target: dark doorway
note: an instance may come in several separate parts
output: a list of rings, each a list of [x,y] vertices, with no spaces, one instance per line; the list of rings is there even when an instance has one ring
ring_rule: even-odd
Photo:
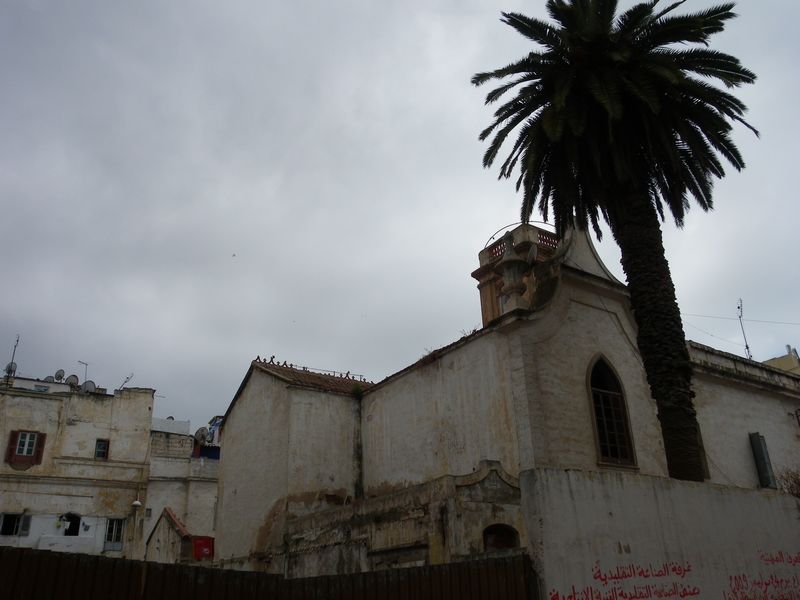
[[[78,536],[79,534],[81,519],[80,515],[72,513],[66,513],[62,518],[65,526],[64,536]]]
[[[483,533],[484,551],[486,552],[511,549],[519,547],[519,537],[518,533],[513,527],[502,524],[495,524],[487,527]]]

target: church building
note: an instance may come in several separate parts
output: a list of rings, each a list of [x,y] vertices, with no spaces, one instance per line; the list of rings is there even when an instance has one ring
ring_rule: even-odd
[[[252,362],[224,417],[216,525],[216,559],[224,567],[266,571],[298,577],[442,563],[521,553],[529,555],[549,600],[707,596],[744,599],[766,589],[769,597],[800,597],[800,500],[778,489],[781,478],[800,472],[800,375],[689,342],[697,416],[702,436],[707,481],[700,483],[669,479],[660,424],[636,344],[636,328],[626,287],[604,267],[586,233],[573,232],[561,240],[541,228],[523,224],[480,252],[476,271],[484,327],[376,383],[258,358]]]

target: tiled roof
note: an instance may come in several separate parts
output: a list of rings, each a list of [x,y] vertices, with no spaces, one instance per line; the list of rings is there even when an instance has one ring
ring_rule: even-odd
[[[172,524],[175,530],[184,538],[191,537],[191,535],[186,527],[170,507],[164,507],[163,513],[168,519]]]
[[[300,367],[290,366],[257,359],[252,362],[252,367],[284,380],[294,385],[337,393],[352,395],[357,388],[365,392],[374,384],[346,374],[339,375],[320,373]]]

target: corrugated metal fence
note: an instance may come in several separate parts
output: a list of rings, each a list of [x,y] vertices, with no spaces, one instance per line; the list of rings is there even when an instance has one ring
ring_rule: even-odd
[[[282,576],[179,565],[169,565],[95,556],[60,553],[38,550],[0,547],[0,597],[24,600],[179,600],[401,600],[530,600],[536,598],[537,582],[527,557],[518,556],[433,566],[301,579],[286,579]]]

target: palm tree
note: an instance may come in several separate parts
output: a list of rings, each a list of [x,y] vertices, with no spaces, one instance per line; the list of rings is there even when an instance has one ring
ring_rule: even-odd
[[[673,14],[683,0],[659,10],[659,0],[639,3],[617,16],[617,0],[548,0],[546,6],[553,24],[515,13],[502,13],[502,21],[541,47],[506,67],[473,76],[475,86],[498,78],[503,84],[488,93],[486,103],[493,103],[512,90],[516,93],[496,110],[492,124],[480,134],[481,141],[492,137],[482,163],[490,168],[510,133],[516,135],[500,168],[500,178],[507,178],[518,170],[517,188],[523,191],[521,217],[526,222],[536,206],[546,220],[551,213],[559,235],[572,227],[586,229],[590,223],[599,237],[598,220],[605,219],[619,247],[638,330],[637,340],[651,392],[657,404],[670,476],[681,479],[703,481],[705,470],[699,428],[692,400],[691,365],[660,229],[666,209],[681,227],[691,196],[704,211],[712,207],[712,179],[724,176],[722,158],[739,171],[745,164],[729,134],[735,121],[758,133],[742,118],[746,108],[735,96],[712,84],[715,79],[729,89],[756,79],[735,57],[708,48],[708,39],[734,17],[732,2],[691,14]]]

